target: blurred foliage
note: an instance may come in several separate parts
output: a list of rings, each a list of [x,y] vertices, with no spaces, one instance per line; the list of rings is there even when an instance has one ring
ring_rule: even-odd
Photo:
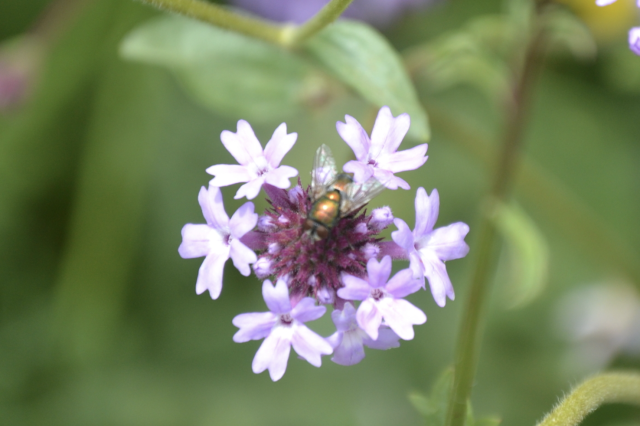
[[[407,389],[428,389],[451,361],[460,305],[466,294],[470,259],[447,264],[458,298],[440,310],[426,291],[411,296],[410,301],[426,311],[430,321],[416,329],[416,338],[391,351],[369,351],[363,363],[347,368],[326,361],[319,370],[293,356],[281,382],[251,373],[251,361],[260,342],[234,345],[232,319],[237,313],[264,310],[258,279],[243,277],[228,266],[221,299],[214,301],[193,291],[200,260],[181,260],[177,253],[183,223],[203,221],[196,199],[199,187],[208,183],[207,166],[234,161],[218,141],[221,130],[234,130],[240,115],[229,110],[223,116],[201,106],[203,96],[211,102],[235,100],[211,95],[209,87],[195,77],[187,83],[179,70],[168,73],[151,65],[123,62],[117,51],[124,36],[156,16],[156,12],[128,0],[71,1],[78,8],[51,43],[33,92],[21,109],[0,116],[0,424],[5,425],[359,425],[420,424],[424,421],[406,397]],[[640,248],[640,167],[640,100],[636,86],[615,76],[621,74],[631,82],[639,59],[624,49],[627,24],[607,21],[613,30],[625,27],[616,43],[585,63],[562,53],[552,56],[536,90],[525,152],[550,182],[557,182],[567,200],[579,200],[571,218],[545,193],[534,195],[535,187],[519,184],[515,195],[521,207],[547,241],[550,255],[548,285],[527,307],[514,311],[492,309],[472,400],[475,416],[498,415],[509,425],[533,425],[577,379],[560,362],[569,345],[556,337],[552,314],[557,300],[571,288],[625,274],[624,269],[592,249],[602,231],[622,241],[632,259]],[[267,118],[253,126],[263,142],[283,120],[300,138],[284,162],[298,168],[304,184],[316,147],[327,142],[340,162],[352,155],[335,131],[335,123],[349,113],[370,130],[377,109],[353,82],[347,91],[322,72],[305,74],[312,63],[307,56],[295,56],[295,70],[311,78],[310,92],[329,90],[330,100],[280,114],[275,105]],[[438,188],[442,201],[439,225],[461,220],[471,224],[469,239],[473,251],[474,229],[492,166],[433,122],[427,166],[402,175],[413,187]],[[498,32],[503,11],[499,1],[459,0],[411,15],[384,34],[397,50],[440,43],[446,37],[469,33],[478,22]],[[472,87],[456,84],[435,92],[429,82],[414,74],[418,100],[451,116],[474,134],[493,142],[498,137],[501,122],[496,103]],[[0,37],[5,40],[27,30],[48,2],[0,2]],[[638,409],[614,406],[596,411],[584,424],[638,424]],[[414,190],[382,193],[372,204],[392,206],[395,216],[412,221]],[[599,229],[582,226],[580,235],[567,233],[565,223],[591,223],[585,216],[601,222]],[[275,68],[259,77],[275,78],[291,53],[277,51]],[[214,53],[230,60],[233,35],[227,34],[229,46],[215,46]],[[227,212],[240,207],[231,190],[223,189]],[[612,366],[640,367],[638,358],[616,359]],[[199,103],[184,93],[183,86],[198,90]],[[251,95],[240,86],[237,99]],[[411,71],[411,49],[404,58]],[[218,66],[203,57],[203,67]]]

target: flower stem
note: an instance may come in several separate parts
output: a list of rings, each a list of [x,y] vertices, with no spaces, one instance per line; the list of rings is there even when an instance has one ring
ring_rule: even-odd
[[[604,403],[626,403],[640,405],[640,374],[634,373],[609,373],[599,375],[588,379],[577,387],[566,397],[540,422],[537,426],[571,426],[578,425],[584,418],[588,414]]]
[[[446,421],[446,426],[463,426],[466,418],[467,402],[470,396],[477,367],[477,361],[480,348],[485,307],[491,284],[490,280],[495,258],[498,235],[489,214],[484,214],[480,225],[476,251],[477,255],[475,271],[472,277],[470,290],[464,311],[456,348],[454,381],[450,396]],[[513,85],[511,102],[506,106],[506,126],[491,192],[488,199],[490,204],[503,201],[507,198],[512,182],[513,172],[518,166],[531,89],[538,70],[543,46],[543,33],[534,21],[536,30],[528,44],[519,77]],[[489,205],[489,211],[493,210]]]
[[[310,19],[300,26],[290,25],[281,25],[260,19],[235,13],[223,7],[200,0],[137,0],[160,9],[187,16],[230,30],[275,44],[287,47],[295,46],[301,44],[320,31],[338,18],[353,0],[332,0]]]

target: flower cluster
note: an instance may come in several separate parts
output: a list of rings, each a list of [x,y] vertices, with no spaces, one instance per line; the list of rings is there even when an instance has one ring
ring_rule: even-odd
[[[412,232],[404,220],[394,217],[389,207],[375,208],[368,214],[364,209],[368,201],[383,189],[409,189],[409,184],[394,173],[420,168],[426,161],[427,144],[398,152],[399,145],[409,129],[410,119],[406,113],[394,118],[387,106],[379,111],[370,137],[353,117],[347,116],[345,122],[337,122],[337,132],[354,151],[356,159],[345,164],[343,170],[354,175],[338,174],[327,147],[319,148],[312,174],[312,184],[304,189],[300,181],[290,190],[290,178],[299,174],[295,168],[279,165],[298,137],[296,133],[288,134],[284,123],[277,128],[264,150],[247,121],[239,120],[236,133],[222,131],[221,141],[239,164],[212,166],[206,171],[214,176],[207,188],[201,188],[198,200],[207,224],[188,224],[183,227],[179,253],[183,258],[206,257],[198,273],[196,293],[208,292],[216,300],[222,291],[224,265],[229,258],[243,275],[249,276],[252,263],[255,275],[263,281],[262,293],[269,312],[239,314],[232,323],[239,328],[233,339],[237,342],[264,339],[253,361],[253,372],[259,373],[267,369],[274,381],[283,377],[292,346],[299,356],[315,366],[321,366],[321,356],[333,354],[332,361],[342,365],[352,365],[364,359],[364,348],[385,349],[399,346],[399,339],[410,340],[414,335],[413,325],[426,323],[426,314],[403,298],[425,287],[426,277],[436,303],[444,307],[447,298],[455,299],[444,261],[465,257],[469,249],[464,239],[470,228],[461,222],[434,230],[439,208],[439,195],[435,189],[429,196],[423,187],[418,189],[415,201],[416,225]],[[254,199],[263,188],[271,207],[259,218],[252,202],[245,203],[229,218],[224,208],[220,187],[243,182],[235,197]],[[324,305],[331,305],[336,332],[324,339],[304,324],[319,318],[327,311]],[[409,267],[398,272],[391,279],[392,259],[409,261]],[[392,235],[392,241],[384,241],[378,234],[393,223],[398,228]]]
[[[636,54],[636,55],[640,55],[640,27],[634,27],[630,29],[628,39],[630,50]],[[606,6],[612,4],[618,0],[596,0],[596,5],[601,6]],[[640,0],[637,0],[637,5],[640,9]]]

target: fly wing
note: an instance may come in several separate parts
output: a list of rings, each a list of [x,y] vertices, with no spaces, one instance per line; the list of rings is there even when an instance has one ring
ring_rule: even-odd
[[[316,152],[312,173],[311,190],[313,199],[317,200],[320,196],[326,192],[326,188],[335,180],[337,175],[336,164],[329,147],[323,144]]]
[[[385,185],[373,177],[361,184],[355,183],[349,184],[346,189],[343,204],[341,207],[341,214],[346,215],[358,209],[366,204],[386,188]]]

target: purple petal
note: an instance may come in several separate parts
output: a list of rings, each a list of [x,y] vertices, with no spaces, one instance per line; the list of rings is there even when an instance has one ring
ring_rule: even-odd
[[[384,318],[386,324],[401,338],[405,340],[412,340],[414,336],[413,324],[424,324],[427,319],[425,314],[419,309],[406,300],[398,299],[385,298],[378,303],[378,308]]]
[[[374,168],[371,166],[358,161],[351,160],[346,163],[343,167],[343,171],[347,173],[354,173],[354,181],[357,183],[364,183],[374,175]]]
[[[200,267],[196,284],[196,293],[201,294],[208,289],[212,299],[217,299],[221,293],[224,265],[229,257],[229,253],[228,249],[220,252],[213,252],[208,255],[207,256]]]
[[[439,228],[432,232],[428,241],[428,248],[434,251],[438,258],[444,261],[457,259],[465,257],[469,251],[469,247],[464,240],[469,230],[469,226],[461,221],[444,227]]]
[[[241,343],[253,340],[259,340],[265,338],[270,334],[271,330],[276,323],[278,318],[278,316],[270,312],[263,312],[259,313],[248,313],[237,315],[232,321],[233,325],[240,328],[233,337],[234,342]]]
[[[295,307],[292,309],[291,314],[292,317],[301,323],[315,320],[323,316],[326,311],[326,307],[322,306],[316,306],[316,300],[310,297],[305,297],[297,303]]]
[[[347,300],[365,300],[370,294],[371,288],[368,282],[360,278],[344,273],[341,274],[341,281],[346,286],[337,290],[338,296]]]
[[[633,27],[629,32],[628,39],[630,50],[637,55],[640,55],[640,27]],[[640,7],[640,4],[637,6]]]
[[[250,200],[255,198],[259,193],[265,179],[263,175],[262,177],[256,178],[248,182],[240,187],[233,199],[239,199],[245,197]]]
[[[420,186],[417,191],[415,200],[416,224],[413,234],[415,240],[431,232],[437,220],[439,211],[439,194],[437,189],[432,190],[431,196],[428,196],[426,190]]]
[[[440,261],[434,254],[420,252],[422,261],[425,266],[425,276],[427,277],[432,294],[437,305],[441,307],[445,307],[447,295],[453,301],[455,296],[452,284],[448,276],[444,262]]]
[[[326,338],[325,339],[334,350],[334,354],[335,353],[335,349],[341,344],[343,336],[343,333],[337,331],[330,336]]]
[[[365,356],[363,341],[363,333],[357,330],[350,332],[344,333],[340,345],[335,348],[331,360],[340,365],[354,365],[360,362]]]
[[[245,166],[253,162],[253,159],[263,155],[263,150],[250,125],[244,120],[239,120],[237,124],[237,134],[226,130],[221,133],[221,141],[225,147],[238,162],[241,165]]]
[[[229,226],[231,230],[232,238],[239,239],[256,226],[258,219],[258,215],[254,212],[255,208],[253,202],[248,202],[243,205],[234,213],[229,222]]]
[[[596,0],[596,5],[599,6],[606,6],[614,3],[617,0]]]
[[[360,161],[366,161],[368,160],[367,156],[370,144],[368,135],[356,119],[348,115],[345,115],[345,119],[346,123],[338,122],[336,124],[337,131],[341,137],[349,146],[353,151],[356,157]]]
[[[374,177],[380,182],[388,189],[395,190],[399,187],[406,190],[410,190],[410,185],[402,179],[396,176],[390,171],[378,168],[374,168]]]
[[[291,150],[297,139],[297,133],[287,134],[286,123],[281,123],[276,129],[267,144],[264,151],[265,158],[273,168],[277,168],[285,155]]]
[[[395,298],[402,298],[414,293],[422,288],[424,280],[421,275],[419,279],[414,278],[414,272],[410,269],[404,269],[395,274],[387,284],[384,289]]]
[[[269,184],[282,189],[287,188],[291,185],[289,179],[298,175],[297,169],[284,165],[286,166],[281,166],[274,170],[270,171],[264,175],[265,181]]]
[[[370,158],[377,158],[382,154],[394,153],[398,148],[410,126],[410,118],[408,114],[404,113],[394,118],[388,106],[384,106],[379,111],[371,135],[371,139]]]
[[[377,288],[384,287],[391,273],[392,266],[391,257],[386,255],[379,263],[375,258],[370,259],[367,263],[367,268],[369,280],[369,285],[373,288]]]
[[[327,355],[332,353],[333,349],[327,341],[317,334],[302,324],[298,324],[294,329],[291,343],[296,353],[313,365],[317,367],[321,367],[321,355]]]
[[[406,171],[415,170],[422,166],[427,160],[426,154],[428,145],[426,143],[407,150],[392,153],[384,157],[379,159],[378,163],[380,168],[396,173]]]
[[[377,340],[378,336],[378,330],[381,324],[382,319],[382,315],[374,303],[370,298],[361,303],[357,311],[356,316],[357,322],[360,328],[364,330],[373,340]]]
[[[242,182],[247,182],[252,179],[251,175],[245,166],[237,165],[218,164],[205,169],[207,173],[216,177],[210,181],[210,186],[219,187],[223,187]]]
[[[413,251],[409,257],[410,264],[409,267],[413,274],[413,279],[417,279],[425,276],[425,267],[418,251]],[[424,278],[422,285],[424,288]]]
[[[393,241],[383,241],[378,244],[380,249],[379,256],[383,256],[388,255],[394,260],[407,260],[408,256],[406,250],[402,247]]]
[[[252,365],[253,372],[257,374],[262,372],[268,368],[272,380],[276,381],[282,378],[286,369],[291,347],[292,332],[290,327],[275,327],[269,336],[263,341],[254,358]]]
[[[342,310],[335,309],[331,314],[332,319],[335,325],[338,332],[345,332],[353,327],[356,323],[355,314],[356,316],[356,310],[352,303],[348,302],[343,305]]]
[[[397,231],[393,231],[391,234],[393,241],[405,250],[408,256],[415,251],[413,234],[407,224],[403,220],[399,218],[395,218],[394,223],[398,229]]]
[[[250,276],[251,270],[249,264],[257,262],[257,256],[253,251],[243,244],[237,239],[233,239],[230,243],[230,256],[232,260],[234,265],[239,271],[242,275],[246,276]]]
[[[400,346],[399,340],[399,336],[392,330],[386,326],[381,326],[379,330],[379,335],[376,341],[366,337],[363,340],[363,344],[373,349],[386,350],[391,348],[395,348]]]
[[[263,297],[270,311],[276,314],[285,314],[291,312],[291,304],[287,285],[285,281],[281,279],[279,279],[274,287],[269,279],[263,282]]]
[[[191,258],[195,258],[205,256],[210,252],[211,240],[218,241],[222,241],[222,237],[214,230],[207,225],[203,224],[185,224],[181,232],[183,241],[180,245],[178,250],[181,257],[186,259]]]
[[[198,196],[198,200],[202,210],[205,219],[208,225],[218,230],[226,230],[228,227],[229,219],[224,207],[222,195],[220,189],[214,186],[209,186],[208,192],[203,186],[201,189]]]

